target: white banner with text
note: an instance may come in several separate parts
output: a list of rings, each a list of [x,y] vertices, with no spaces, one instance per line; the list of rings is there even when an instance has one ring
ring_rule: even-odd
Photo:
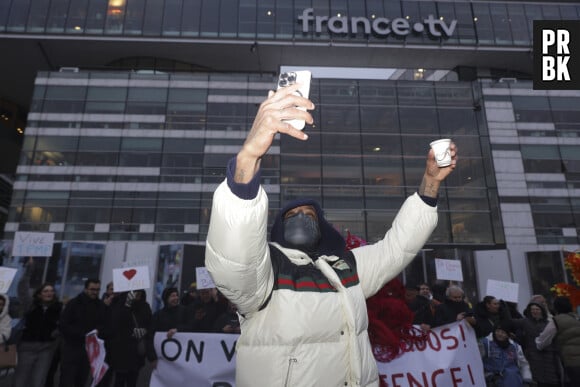
[[[378,363],[380,377],[391,387],[476,386],[485,386],[483,367],[474,331],[466,322],[460,322],[439,327],[430,331],[428,340],[424,344],[410,348],[400,357],[388,363]],[[151,377],[150,387],[170,387],[184,385],[207,387],[235,387],[235,346],[238,335],[230,334],[176,333],[171,339],[167,339],[165,333],[156,333],[155,338],[155,348],[159,358],[157,366]]]

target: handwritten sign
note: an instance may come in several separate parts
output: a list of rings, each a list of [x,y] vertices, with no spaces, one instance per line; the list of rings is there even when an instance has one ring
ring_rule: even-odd
[[[113,269],[113,286],[116,292],[120,292],[150,288],[150,283],[149,270],[148,266],[139,266],[135,267],[128,267]]]
[[[48,257],[52,256],[54,240],[54,233],[26,232],[16,232],[12,252],[12,256],[37,257]]]
[[[436,270],[436,278],[442,280],[463,281],[461,261],[457,260],[452,260],[435,258]]]
[[[17,270],[18,269],[5,267],[0,267],[0,293],[4,294],[7,293],[16,274]]]
[[[487,287],[486,294],[505,301],[512,302],[518,302],[518,295],[519,283],[506,282],[489,279],[487,281]]]
[[[208,271],[205,267],[196,267],[196,281],[197,283],[196,288],[199,289],[205,289],[214,288],[216,287],[214,282]]]

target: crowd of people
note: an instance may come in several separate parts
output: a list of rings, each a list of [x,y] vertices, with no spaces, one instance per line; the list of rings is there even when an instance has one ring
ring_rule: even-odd
[[[168,338],[177,332],[195,332],[240,333],[240,326],[235,307],[214,289],[191,289],[181,298],[177,288],[166,288],[163,293],[163,307],[154,314],[147,300],[145,290],[115,293],[112,283],[107,284],[106,290],[101,296],[101,282],[97,279],[87,279],[83,291],[64,305],[56,297],[54,286],[48,283],[42,284],[30,295],[29,285],[32,261],[26,266],[18,287],[19,299],[21,304],[23,328],[17,344],[18,363],[14,371],[12,387],[52,387],[57,379],[59,387],[84,387],[89,378],[90,368],[85,346],[85,335],[94,330],[104,342],[109,369],[100,382],[98,387],[136,387],[140,370],[148,360],[155,366],[157,358],[153,343],[155,332],[165,332]],[[0,343],[10,338],[12,325],[8,306],[9,298],[0,294]],[[59,376],[55,377],[58,368]]]
[[[480,302],[469,302],[465,297],[463,290],[457,285],[447,286],[444,295],[440,292],[431,292],[428,284],[423,283],[417,286],[407,299],[409,307],[415,312],[414,323],[426,330],[446,324],[465,319],[474,329],[481,353],[488,387],[519,387],[527,385],[541,387],[580,386],[580,318],[573,310],[570,298],[563,296],[556,297],[551,308],[543,295],[533,295],[521,315],[515,303],[509,303],[492,296],[485,296]]]

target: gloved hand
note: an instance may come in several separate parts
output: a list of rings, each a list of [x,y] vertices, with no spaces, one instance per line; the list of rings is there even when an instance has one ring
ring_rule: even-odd
[[[130,291],[127,295],[125,303],[125,306],[129,308],[131,307],[133,302],[135,299],[135,293],[132,291]]]
[[[143,328],[134,328],[133,331],[133,337],[139,339],[144,338],[147,332],[147,329]]]

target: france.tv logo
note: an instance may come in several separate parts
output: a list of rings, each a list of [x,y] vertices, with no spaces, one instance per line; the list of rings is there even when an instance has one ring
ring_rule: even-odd
[[[533,89],[540,90],[580,90],[580,21],[562,20],[541,21],[533,20],[533,48],[534,60]]]

